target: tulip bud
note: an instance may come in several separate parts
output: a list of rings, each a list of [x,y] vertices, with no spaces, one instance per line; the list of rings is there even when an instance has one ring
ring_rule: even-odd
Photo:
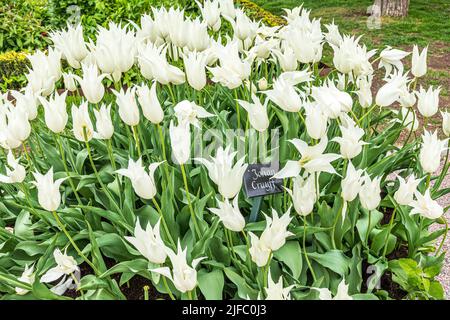
[[[128,177],[131,181],[134,190],[138,196],[144,199],[151,199],[155,196],[157,191],[156,186],[154,179],[154,173],[157,168],[162,162],[154,163],[150,164],[149,169],[149,173],[147,173],[142,165],[142,160],[140,157],[135,163],[130,157],[127,169],[120,169],[116,171],[119,174]]]
[[[100,139],[104,139],[106,140],[111,138],[114,132],[114,128],[111,117],[111,104],[109,104],[106,108],[105,104],[102,104],[99,110],[94,109],[93,111],[96,118],[96,124],[97,134],[94,133],[94,137]]]
[[[427,70],[427,54],[428,46],[424,48],[420,54],[417,45],[414,45],[413,49],[412,60],[411,72],[414,76],[418,78],[423,76],[426,74]]]
[[[314,103],[305,102],[304,106],[305,112],[305,123],[308,134],[311,138],[316,139],[320,139],[326,134],[328,126],[328,118],[322,111],[319,105]]]
[[[442,118],[442,129],[445,135],[448,137],[450,136],[450,112],[441,112]]]
[[[263,267],[263,266],[267,265],[271,252],[270,248],[267,247],[264,242],[251,232],[248,232],[249,236],[250,236],[251,246],[249,250],[250,255],[253,262],[259,267]]]
[[[420,113],[425,117],[432,117],[438,111],[439,101],[439,95],[441,88],[441,86],[434,90],[431,85],[427,91],[421,87],[419,91],[416,94],[418,98],[418,102],[417,107]]]
[[[191,141],[191,136],[189,122],[181,123],[177,126],[174,125],[172,120],[170,123],[169,131],[171,143],[172,151],[172,160],[178,164],[184,164],[190,159]]]
[[[33,173],[35,179],[32,183],[37,187],[38,197],[38,201],[41,207],[48,211],[56,211],[60,205],[61,199],[61,195],[59,189],[62,183],[66,178],[57,179],[55,182],[53,179],[53,168],[52,167],[44,176],[38,172]]]
[[[119,93],[115,90],[112,91],[116,97],[116,102],[119,108],[119,115],[124,123],[130,126],[135,126],[139,124],[140,116],[135,94],[136,90],[136,87],[128,88],[125,92],[121,88]]]
[[[286,188],[286,190],[290,196],[291,196],[295,211],[302,216],[307,216],[313,211],[314,205],[317,200],[317,194],[315,186],[314,175],[310,175],[305,181],[301,176],[298,176],[293,179],[293,189],[291,190]]]
[[[137,88],[137,92],[138,100],[143,112],[144,117],[151,122],[155,124],[159,124],[164,119],[164,113],[159,102],[156,92],[156,81],[152,85],[151,90],[144,84]]]
[[[363,184],[359,192],[359,197],[362,207],[369,211],[377,208],[381,200],[381,196],[380,195],[381,191],[380,186],[380,182],[382,177],[377,177],[372,180],[370,178],[366,173],[363,178]]]
[[[238,202],[238,195],[233,199],[232,206],[227,198],[223,202],[218,200],[217,199],[218,204],[218,208],[208,208],[211,212],[217,215],[227,229],[236,232],[240,232],[244,229],[245,225],[245,220],[241,213],[239,209]]]
[[[81,104],[79,108],[72,104],[72,106],[73,133],[76,139],[82,142],[89,141],[91,140],[94,134],[93,126],[89,116],[88,107],[88,102],[86,101]]]
[[[77,90],[77,87],[75,81],[74,74],[73,74],[70,72],[66,73],[63,73],[64,86],[66,90],[70,91],[72,92]]]
[[[361,189],[363,181],[361,177],[364,171],[361,169],[356,170],[351,161],[348,162],[347,170],[345,178],[341,182],[341,188],[342,190],[341,195],[345,201],[349,202],[354,200],[358,195]]]
[[[68,116],[66,108],[66,104],[65,100],[67,95],[67,90],[59,96],[57,92],[54,93],[53,97],[50,97],[48,101],[40,96],[39,99],[41,103],[44,108],[45,114],[45,122],[48,128],[55,133],[59,133],[63,131],[66,125],[68,120]]]
[[[258,89],[262,91],[263,91],[267,90],[268,86],[268,84],[267,79],[263,77],[264,78],[259,79],[257,85],[258,83]]]

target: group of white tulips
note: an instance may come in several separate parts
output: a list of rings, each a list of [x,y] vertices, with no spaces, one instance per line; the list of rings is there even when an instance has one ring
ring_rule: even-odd
[[[349,265],[341,268],[327,260],[356,261],[355,250],[372,264],[385,259],[399,242],[409,245],[409,256],[413,259],[424,252],[413,239],[427,237],[429,224],[439,221],[445,210],[436,200],[450,191],[439,188],[448,170],[448,138],[442,139],[428,128],[429,119],[437,119],[446,138],[450,135],[450,112],[438,112],[440,87],[415,88],[427,70],[427,49],[412,48],[411,70],[406,70],[403,63],[411,53],[390,47],[368,51],[356,36],[342,35],[334,22],[322,28],[320,20],[310,18],[310,12],[300,6],[285,12],[286,26],[268,27],[250,18],[230,0],[206,0],[198,4],[199,16],[187,17],[181,8],[154,8],[139,21],[98,27],[96,39],[85,40],[81,24],[51,33],[52,47],[29,55],[28,85],[21,90],[6,92],[0,99],[0,138],[2,170],[0,177],[0,249],[0,278],[6,285],[0,286],[0,295],[33,295],[38,298],[57,298],[72,288],[80,292],[82,297],[124,298],[111,274],[123,273],[121,283],[129,280],[134,274],[148,278],[158,290],[174,299],[195,299],[201,294],[207,298],[278,299],[336,299],[377,298],[376,294],[361,292],[362,277],[355,278]],[[193,131],[209,128],[224,132],[228,129],[254,130],[262,135],[276,128],[282,131],[279,144],[281,168],[273,178],[283,179],[284,192],[265,197],[257,222],[248,220],[252,203],[242,190],[243,177],[250,160],[234,151],[234,144],[215,147],[212,156],[193,156]],[[34,252],[24,249],[25,254],[7,264],[5,258],[29,240],[47,249]],[[325,46],[333,48],[333,65],[326,76],[320,74],[322,53]],[[373,96],[372,84],[376,68],[384,68],[383,84]],[[379,222],[387,207],[393,215],[388,226]],[[101,256],[114,259],[116,266],[108,270]],[[85,263],[91,274],[80,274],[80,263]],[[373,245],[384,231],[381,250]],[[246,150],[251,147],[245,134],[238,139],[244,142]],[[403,130],[408,140],[396,141]],[[423,128],[423,135],[416,138],[416,131]],[[416,109],[424,120],[421,127]]]

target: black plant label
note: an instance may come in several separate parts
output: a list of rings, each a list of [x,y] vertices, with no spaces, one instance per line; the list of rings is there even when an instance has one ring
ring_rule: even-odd
[[[246,194],[248,198],[273,194],[279,193],[283,192],[282,183],[283,185],[283,179],[272,178],[279,170],[279,163],[269,163],[267,164],[249,164],[243,177]]]

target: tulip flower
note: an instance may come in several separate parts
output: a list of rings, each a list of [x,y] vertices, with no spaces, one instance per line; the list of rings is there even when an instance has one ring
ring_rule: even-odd
[[[161,264],[165,262],[167,255],[166,251],[167,249],[160,235],[160,224],[161,220],[158,220],[153,229],[149,222],[146,228],[147,229],[143,230],[138,220],[134,229],[134,236],[125,236],[125,239],[131,243],[142,255],[152,263]]]
[[[142,166],[142,160],[140,157],[135,163],[130,157],[127,169],[120,169],[115,172],[121,175],[128,177],[131,181],[134,190],[136,194],[140,197],[144,199],[151,199],[155,196],[157,191],[154,179],[154,172],[162,162],[152,163],[149,166],[149,173],[146,172],[144,166]]]
[[[330,45],[339,46],[340,44],[343,40],[342,35],[340,34],[338,26],[334,24],[334,18],[331,24],[326,24],[325,26],[328,32],[326,34],[325,32],[325,37],[326,41],[330,43]]]
[[[412,60],[411,73],[417,78],[421,77],[425,75],[427,71],[427,56],[428,46],[424,48],[420,54],[417,45],[414,45],[413,47]]]
[[[331,140],[340,144],[340,151],[343,159],[351,159],[357,156],[361,153],[363,145],[368,144],[360,139],[365,135],[364,130],[359,127],[353,122],[348,121],[347,126],[343,125],[339,126],[341,131],[342,137],[336,137]]]
[[[279,63],[281,68],[284,72],[290,71],[294,71],[298,68],[298,63],[294,52],[292,48],[288,47],[287,47],[282,51],[276,49],[272,49],[273,54],[277,59]]]
[[[180,124],[186,123],[191,124],[200,129],[199,118],[206,118],[214,115],[208,112],[204,108],[199,106],[193,102],[187,100],[183,100],[177,104],[174,108],[175,114]]]
[[[22,274],[17,280],[23,283],[24,283],[28,284],[32,286],[35,280],[34,266],[33,264],[30,268],[26,263],[24,270]],[[15,290],[16,294],[20,295],[24,295],[28,293],[30,291],[22,288],[16,287],[15,286]]]
[[[283,286],[283,278],[281,275],[278,282],[276,283],[273,281],[272,276],[270,271],[269,269],[268,276],[268,285],[265,289],[266,295],[266,300],[291,300],[290,293],[291,289],[295,286],[293,285],[289,286],[285,288]]]
[[[348,93],[339,90],[332,81],[327,81],[323,86],[319,87],[312,87],[311,92],[312,97],[321,108],[326,115],[331,119],[335,119],[343,112],[348,112],[352,109],[353,101],[351,97]]]
[[[217,0],[204,0],[203,5],[197,1],[195,1],[197,4],[201,12],[203,18],[207,23],[210,28],[215,32],[216,32],[220,29],[221,23],[221,19],[220,17],[221,13],[219,9],[219,1]]]
[[[264,106],[260,101],[258,97],[253,93],[251,95],[253,103],[248,102],[243,100],[237,100],[240,106],[244,108],[248,113],[250,123],[253,128],[258,131],[262,132],[266,131],[269,126],[269,119],[267,113],[267,106],[268,100],[265,101]]]
[[[393,67],[395,67],[401,74],[403,71],[403,65],[401,61],[403,58],[410,54],[410,53],[397,49],[393,49],[392,47],[388,46],[387,47],[387,48],[383,50],[380,54],[380,59],[379,68],[384,67],[386,71],[385,77],[386,76],[387,77],[391,72]]]
[[[99,103],[102,99],[104,95],[105,91],[102,80],[109,75],[103,74],[99,75],[98,70],[96,65],[92,64],[82,64],[83,78],[82,78],[77,75],[72,75],[79,83],[83,92],[84,97],[91,103],[95,104]]]
[[[407,89],[401,91],[398,101],[402,107],[409,108],[411,108],[416,102],[416,96],[413,92],[409,92]]]
[[[384,107],[388,106],[392,104],[399,99],[400,95],[404,91],[406,86],[408,82],[407,74],[403,75],[399,72],[394,72],[387,77],[387,81],[378,91],[376,95],[375,102],[378,106]]]
[[[334,52],[333,63],[337,70],[342,73],[347,74],[351,73],[355,76],[367,76],[373,73],[373,69],[369,60],[376,52],[376,50],[372,50],[368,52],[366,46],[358,43],[361,37],[356,38],[344,35],[341,41],[337,44],[330,44]]]
[[[349,285],[345,284],[345,279],[342,279],[337,288],[336,296],[332,297],[331,291],[327,288],[313,288],[318,291],[319,291],[319,299],[322,300],[353,300],[353,298],[349,295],[348,290],[348,286]]]
[[[94,135],[94,131],[92,122],[91,122],[88,110],[88,102],[86,101],[81,103],[81,104],[78,108],[73,104],[71,109],[72,113],[73,127],[72,131],[76,139],[82,142],[90,141]]]
[[[448,137],[450,136],[450,112],[441,112],[442,118],[442,129],[445,135]]]
[[[66,101],[67,91],[66,91],[60,95],[55,91],[54,95],[47,100],[45,98],[39,97],[39,100],[44,108],[45,114],[45,122],[47,126],[52,132],[57,133],[61,133],[64,129],[66,125],[68,120],[68,116],[66,108]]]
[[[169,131],[172,149],[172,157],[173,161],[180,165],[186,163],[190,159],[191,141],[191,134],[190,129],[189,122],[180,123],[178,126],[174,126],[173,121],[170,122]]]
[[[381,197],[380,195],[381,191],[380,186],[380,182],[382,177],[376,177],[372,181],[366,172],[362,179],[363,183],[359,192],[359,197],[362,207],[369,211],[376,209],[381,201]]]
[[[112,90],[113,93],[116,97],[116,102],[119,108],[119,115],[124,123],[130,126],[135,126],[139,124],[140,117],[138,105],[137,104],[135,92],[136,92],[136,87],[131,87],[133,88],[128,88],[125,92],[122,88],[120,91]]]
[[[241,213],[239,209],[238,202],[238,195],[233,200],[231,205],[228,199],[224,199],[224,201],[217,200],[218,208],[208,208],[213,214],[217,215],[226,228],[230,230],[236,232],[240,232],[244,230],[245,224],[245,220]]]
[[[99,110],[94,109],[93,111],[96,118],[96,132],[94,132],[94,138],[107,140],[111,138],[114,132],[114,128],[111,117],[111,103],[106,108],[105,104],[102,104]]]
[[[49,171],[44,175],[36,171],[33,174],[35,181],[31,182],[37,187],[38,201],[42,208],[48,211],[53,211],[57,210],[60,204],[61,200],[61,195],[59,189],[63,181],[68,178],[61,178],[54,181],[53,174],[53,167],[51,167]]]
[[[416,179],[414,175],[410,175],[412,176],[409,176],[407,180],[406,180],[400,176],[397,177],[399,181],[400,184],[398,189],[394,194],[394,198],[397,202],[398,204],[403,205],[409,205],[413,202],[414,194],[416,193],[418,185],[422,179]]]
[[[235,18],[230,20],[230,17],[225,17],[230,23],[232,27],[234,32],[234,36],[239,40],[244,41],[247,39],[253,40],[256,35],[259,26],[259,22],[252,21],[241,9],[235,9]]]
[[[31,86],[27,86],[23,89],[23,93],[15,90],[11,90],[11,94],[16,101],[15,106],[18,108],[26,111],[29,122],[37,118],[38,112],[37,108],[39,104],[38,99],[38,95],[33,92]]]
[[[29,72],[25,76],[27,80],[27,86],[31,88],[33,94],[39,94],[45,97],[49,95],[54,91],[55,87],[55,83],[56,81],[54,76],[48,77],[45,73],[41,73],[33,70],[29,70]]]
[[[224,198],[230,199],[235,197],[239,192],[242,186],[243,180],[243,176],[247,168],[248,164],[244,164],[244,157],[237,161],[234,166],[232,164],[237,152],[230,152],[231,145],[225,148],[219,147],[216,152],[216,156],[209,160],[202,158],[195,158],[207,168],[210,179],[218,186],[219,192]]]
[[[341,180],[341,188],[342,190],[341,195],[345,201],[350,202],[354,200],[358,195],[361,189],[363,183],[362,176],[365,170],[360,169],[356,170],[354,166],[350,160],[348,164],[345,178]]]
[[[419,154],[419,160],[422,167],[425,173],[431,174],[438,170],[440,163],[441,153],[447,149],[446,144],[448,139],[444,140],[439,140],[437,136],[437,130],[432,134],[425,130],[422,136],[422,140],[423,140]]]
[[[212,41],[208,33],[207,26],[206,22],[201,22],[198,17],[191,21],[189,20],[185,21],[186,26],[185,31],[187,35],[195,35],[195,37],[189,36],[185,37],[186,42],[186,46],[191,52],[193,51],[202,52],[206,50],[210,47],[211,41]]]
[[[293,180],[293,189],[291,190],[286,188],[286,190],[290,196],[291,196],[295,211],[302,216],[307,216],[313,211],[314,205],[317,200],[317,194],[315,186],[315,179],[314,175],[309,175],[307,179],[304,179],[300,176],[295,177]]]
[[[282,35],[282,39],[292,48],[295,54],[296,58],[298,62],[307,64],[311,63],[315,63],[319,61],[322,57],[323,43],[323,35],[320,29],[320,23],[314,22],[312,25],[311,30],[305,30],[305,28],[289,28],[284,31]]]
[[[259,79],[257,83],[258,89],[262,91],[263,91],[267,90],[268,86],[268,84],[267,79],[263,77],[264,78]]]
[[[66,290],[76,288],[78,284],[80,277],[80,270],[75,259],[71,256],[67,255],[66,250],[63,254],[58,248],[53,251],[54,258],[57,265],[49,270],[41,277],[40,282],[43,283],[50,283],[62,278],[62,280],[55,286],[50,290],[54,293],[58,295],[63,295]],[[76,280],[74,285],[74,280],[73,276]]]
[[[219,2],[219,7],[220,11],[223,16],[226,16],[232,19],[234,19],[236,14],[236,8],[235,8],[233,0],[218,0]]]
[[[67,30],[63,30],[50,33],[50,37],[53,42],[55,46],[62,54],[62,58],[66,60],[70,66],[76,69],[80,68],[80,62],[87,56],[89,52],[87,48],[86,44],[83,38],[83,28],[81,24],[76,25],[78,26],[73,27],[69,24],[67,24]]]
[[[303,103],[301,98],[297,92],[295,85],[291,83],[287,80],[281,77],[274,81],[272,90],[261,92],[267,95],[268,99],[270,100],[279,107],[283,110],[289,112],[299,112]]]
[[[443,208],[439,205],[437,201],[433,200],[430,195],[430,191],[428,188],[423,195],[416,190],[414,194],[417,200],[413,200],[409,205],[413,208],[409,214],[412,215],[419,214],[425,218],[432,219],[437,219],[441,217],[444,213]]]
[[[26,172],[25,168],[21,165],[20,164],[18,160],[16,160],[11,150],[9,150],[7,157],[6,175],[4,175],[0,174],[0,182],[3,183],[19,183],[23,182],[26,176]]]
[[[437,113],[439,105],[439,94],[442,87],[438,87],[434,91],[431,85],[427,91],[421,86],[419,90],[416,94],[418,99],[417,107],[420,113],[425,117],[431,117]]]
[[[305,123],[308,134],[311,138],[316,139],[320,139],[326,134],[328,127],[328,118],[323,112],[320,106],[314,103],[306,102],[303,106],[305,110]]]
[[[48,50],[47,55],[42,51],[38,50],[31,55],[27,55],[32,67],[31,70],[35,72],[37,75],[43,79],[43,84],[47,79],[51,79],[54,83],[60,79],[62,74],[61,69],[61,57],[62,55],[60,51],[49,46]],[[47,93],[42,95],[47,95],[51,93],[49,92]],[[45,89],[42,86],[41,89]]]
[[[361,106],[361,107],[366,108],[370,107],[372,104],[372,100],[373,100],[371,91],[372,79],[371,77],[363,77],[358,79],[357,84],[359,89],[355,92],[358,96],[359,102]]]
[[[183,55],[183,59],[184,63],[186,76],[189,84],[194,89],[199,91],[203,89],[206,84],[207,79],[206,76],[206,72],[205,67],[206,69],[207,56],[203,53],[194,52],[190,52],[187,54]]]
[[[8,135],[11,142],[13,140],[21,142],[25,141],[29,136],[31,132],[31,126],[28,119],[28,114],[27,110],[23,107],[19,106],[20,107],[15,107],[9,104],[6,109],[5,115],[7,120],[7,124],[5,127],[7,132],[5,133]]]
[[[265,243],[254,234],[252,232],[248,232],[248,233],[250,237],[251,246],[249,250],[250,255],[253,262],[259,267],[264,267],[268,262],[271,252],[270,248],[267,247]]]
[[[207,257],[196,258],[192,262],[192,267],[188,265],[187,260],[187,247],[183,250],[181,246],[179,239],[176,253],[170,249],[166,250],[172,265],[172,274],[169,268],[165,267],[153,269],[150,271],[158,273],[166,277],[172,281],[174,285],[180,292],[185,293],[194,289],[197,285],[197,272],[195,269],[200,262]]]
[[[158,124],[161,123],[164,117],[164,113],[162,109],[161,105],[158,99],[156,91],[156,87],[157,83],[155,81],[150,89],[144,83],[136,89],[139,104],[140,104],[145,118],[154,124]]]
[[[272,208],[272,218],[265,214],[264,215],[266,219],[266,227],[261,235],[260,239],[263,244],[272,251],[276,251],[282,247],[286,242],[286,238],[295,234],[288,231],[287,232],[287,228],[292,219],[289,215],[290,208],[279,218],[278,214],[275,209]]]
[[[318,144],[312,146],[308,146],[307,143],[299,139],[295,139],[289,140],[299,152],[301,156],[300,160],[295,161],[291,160],[288,160],[284,168],[274,175],[273,178],[282,178],[295,177],[299,175],[302,168],[308,173],[320,172],[337,173],[330,163],[335,160],[340,158],[340,155],[329,153],[323,154],[329,141],[325,135]]]
[[[66,73],[63,73],[64,88],[69,91],[72,92],[76,91],[77,90],[77,86],[75,80],[74,74],[70,72]]]

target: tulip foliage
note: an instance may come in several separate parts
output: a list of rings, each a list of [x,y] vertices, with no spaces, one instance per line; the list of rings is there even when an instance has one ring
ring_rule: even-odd
[[[426,121],[437,114],[440,88],[416,88],[417,80],[426,73],[426,48],[420,53],[416,46],[412,54],[412,70],[405,70],[403,63],[410,53],[391,48],[369,51],[355,36],[341,35],[336,24],[321,26],[320,20],[309,18],[309,11],[301,7],[286,11],[286,25],[272,28],[253,20],[227,0],[206,0],[198,4],[198,16],[187,17],[181,9],[152,8],[150,14],[142,16],[140,24],[113,24],[98,28],[95,40],[83,38],[82,26],[70,26],[51,35],[54,45],[29,56],[28,84],[23,90],[4,94],[0,100],[0,198],[0,297],[6,299],[30,298],[45,299],[126,299],[121,288],[141,276],[167,299],[390,299],[393,293],[378,284],[383,277],[400,285],[404,298],[443,299],[442,288],[436,279],[444,258],[440,237],[448,234],[446,225],[434,232],[429,231],[430,224],[446,224],[438,199],[450,191],[440,186],[448,170],[448,140],[425,127],[422,137],[416,133],[419,128],[415,105]],[[280,162],[274,178],[283,179],[283,191],[263,197],[260,209],[242,188],[244,174],[250,163]],[[326,71],[321,61],[323,49],[328,46],[334,52],[333,63]],[[385,73],[381,88],[372,96],[372,83],[377,67]],[[442,111],[443,133],[449,136],[449,114]],[[408,139],[398,140],[405,131]]]

